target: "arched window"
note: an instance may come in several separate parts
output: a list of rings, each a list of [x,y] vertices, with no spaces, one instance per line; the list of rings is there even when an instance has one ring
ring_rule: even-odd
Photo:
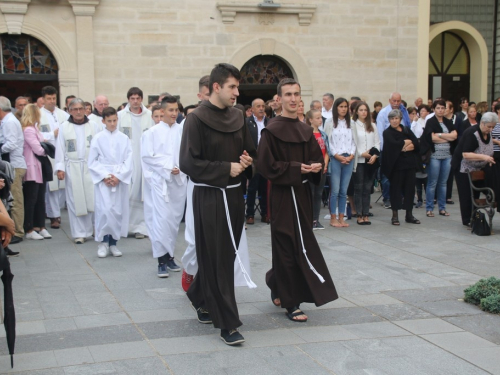
[[[239,84],[246,85],[258,85],[267,84],[276,85],[284,78],[293,78],[292,72],[285,62],[280,59],[273,56],[256,56],[250,60],[242,67],[241,72],[242,77]]]
[[[58,69],[58,65],[56,59],[47,47],[37,39],[27,35],[16,35],[2,34],[0,37],[1,44],[0,57],[0,80],[38,80],[36,76],[40,76],[39,80],[46,80],[57,79]]]

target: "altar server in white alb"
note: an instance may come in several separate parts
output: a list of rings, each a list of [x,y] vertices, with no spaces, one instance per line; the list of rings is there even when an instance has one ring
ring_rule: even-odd
[[[58,179],[65,180],[66,199],[72,236],[77,244],[83,244],[86,238],[92,236],[93,231],[94,187],[87,163],[91,143],[94,136],[101,130],[102,126],[88,120],[85,114],[84,100],[75,97],[69,104],[70,119],[61,125],[57,139],[55,163]]]
[[[128,232],[135,235],[135,238],[142,239],[148,234],[144,217],[143,192],[143,180],[141,160],[141,137],[143,133],[154,125],[151,112],[142,104],[143,98],[143,94],[142,90],[136,87],[132,87],[127,93],[128,104],[122,111],[118,112],[118,129],[131,139],[134,166],[133,168],[132,179],[130,187],[130,219]]]
[[[129,187],[133,168],[131,143],[127,136],[117,130],[118,119],[116,109],[109,107],[102,110],[102,122],[105,126],[104,130],[100,132],[93,138],[89,152],[88,165],[94,183],[95,205],[95,240],[99,242],[97,254],[101,259],[105,257],[110,253],[116,257],[122,256],[122,252],[117,248],[117,242],[120,237],[127,237],[129,220]]]
[[[42,88],[42,95],[44,102],[44,106],[41,110],[41,117],[39,129],[45,140],[56,146],[57,139],[60,126],[69,119],[69,114],[61,109],[57,108],[57,89],[51,86],[46,86]],[[45,198],[46,208],[46,214],[51,223],[51,228],[57,229],[60,227],[61,217],[60,211],[65,202],[65,185],[64,180],[55,179],[47,183]],[[49,157],[49,158],[54,169],[54,160]]]
[[[142,135],[141,156],[145,182],[144,195],[144,211],[146,215],[146,222],[152,245],[153,257],[158,259],[158,277],[169,277],[168,270],[179,272],[180,268],[174,261],[175,245],[180,223],[184,213],[186,194],[187,176],[179,170],[179,152],[182,134],[182,127],[175,122],[178,115],[178,105],[176,97],[170,97],[163,98],[162,109],[164,113],[164,119]]]

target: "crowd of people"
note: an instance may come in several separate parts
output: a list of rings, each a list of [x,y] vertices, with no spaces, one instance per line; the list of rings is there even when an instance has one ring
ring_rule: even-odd
[[[6,97],[0,97],[0,145],[3,162],[0,166],[0,191],[10,190],[11,196],[0,208],[3,244],[10,256],[19,255],[7,247],[11,243],[52,238],[45,224],[49,219],[51,229],[60,229],[62,208],[67,207],[71,234],[76,245],[95,237],[98,258],[123,256],[117,243],[121,237],[150,238],[153,258],[157,259],[157,276],[163,278],[181,270],[174,260],[176,239],[181,221],[185,217],[185,238],[188,245],[182,257],[182,287],[190,300],[200,322],[221,329],[221,339],[230,346],[245,341],[237,329],[241,324],[235,299],[234,286],[256,287],[251,278],[246,229],[255,223],[256,206],[260,211],[262,222],[271,224],[273,266],[265,276],[273,304],[286,309],[287,318],[295,322],[305,322],[309,317],[299,308],[302,302],[311,302],[319,306],[339,298],[313,231],[325,228],[320,222],[321,205],[327,185],[331,228],[348,227],[348,206],[358,225],[371,225],[371,196],[376,182],[380,180],[384,207],[392,210],[391,225],[400,225],[398,210],[405,210],[405,223],[421,224],[413,213],[425,203],[426,217],[433,217],[436,203],[439,215],[450,216],[445,207],[452,202],[453,177],[457,184],[463,225],[470,225],[472,201],[467,173],[484,168],[489,177],[487,181],[499,195],[500,124],[498,118],[500,102],[493,103],[491,113],[485,105],[474,105],[462,97],[459,111],[454,113],[452,102],[439,98],[425,105],[419,97],[410,108],[397,92],[390,94],[387,106],[375,101],[373,113],[368,104],[358,97],[344,98],[326,92],[320,100],[312,100],[306,113],[299,82],[292,79],[282,79],[272,100],[257,98],[247,107],[236,104],[240,74],[233,65],[217,64],[210,74],[199,79],[198,104],[183,107],[177,98],[164,92],[157,101],[144,106],[142,90],[133,86],[127,93],[127,102],[114,109],[105,95],[97,95],[92,104],[74,96],[67,97],[65,111],[56,107],[58,91],[49,85],[43,88],[39,99],[33,104],[26,98],[17,98],[14,110]]]

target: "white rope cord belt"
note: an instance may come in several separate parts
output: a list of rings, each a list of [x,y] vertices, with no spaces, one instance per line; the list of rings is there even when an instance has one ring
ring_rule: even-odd
[[[325,282],[324,278],[321,276],[308,259],[303,239],[302,231],[301,228],[299,215],[297,206],[295,194],[293,185],[291,187],[292,195],[294,203],[297,219],[300,236],[303,252],[309,266],[309,267],[318,278],[322,284],[323,283]],[[307,180],[303,180],[302,183],[306,183],[309,181]]]
[[[233,246],[235,250],[236,257],[248,287],[251,288],[257,288],[256,284],[252,281],[249,275],[245,269],[239,255],[238,248],[236,245],[229,212],[226,193],[226,189],[230,189],[240,187],[241,183],[236,184],[227,186],[226,188],[222,188],[209,185],[201,183],[197,183],[193,182],[194,186],[206,187],[220,189],[223,195],[224,203],[229,231]]]

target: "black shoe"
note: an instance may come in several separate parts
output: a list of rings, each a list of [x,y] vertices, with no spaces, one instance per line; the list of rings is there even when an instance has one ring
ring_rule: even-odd
[[[8,258],[9,257],[15,257],[19,256],[19,252],[12,251],[10,248],[6,247],[5,250]]]
[[[228,330],[224,329],[221,329],[221,332],[220,337],[223,342],[228,345],[237,345],[242,343],[246,341],[245,340],[243,336],[239,333],[237,329]]]
[[[23,241],[23,238],[17,236],[13,236],[11,239],[10,244],[15,244],[19,243]]]
[[[197,315],[198,321],[203,324],[211,324],[212,322],[212,320],[208,311],[200,307],[201,308],[195,308],[193,304],[191,304],[191,307],[196,311]]]

